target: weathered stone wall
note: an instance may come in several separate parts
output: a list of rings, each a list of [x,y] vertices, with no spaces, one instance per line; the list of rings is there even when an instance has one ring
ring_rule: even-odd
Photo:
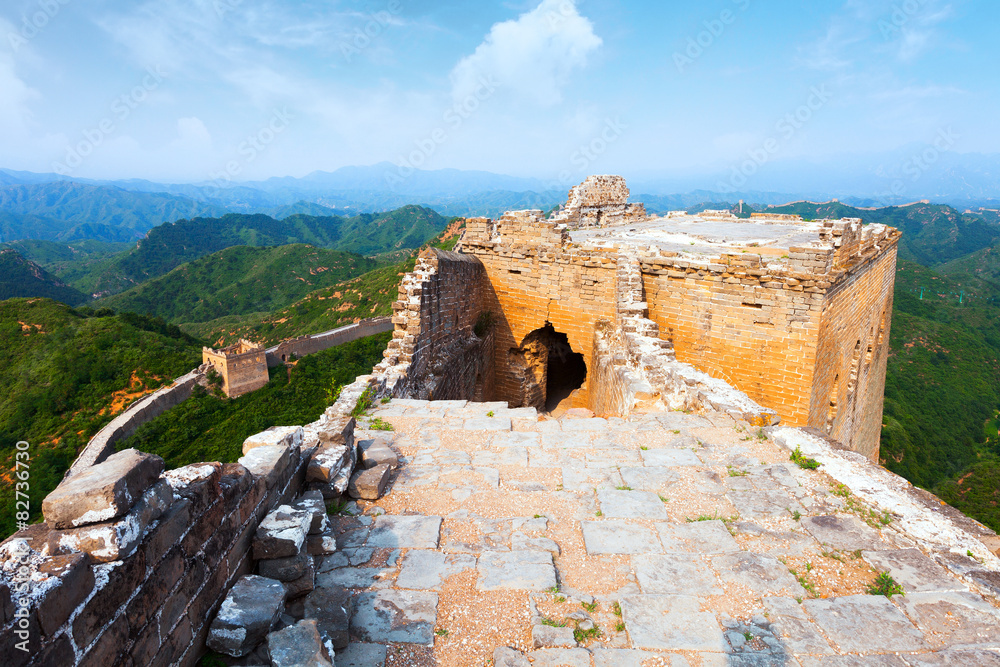
[[[75,477],[76,484],[95,488],[52,492],[43,505],[46,522],[17,533],[0,544],[0,651],[5,667],[27,665],[89,665],[111,667],[118,665],[195,665],[203,654],[210,624],[232,584],[255,568],[251,546],[261,520],[275,508],[289,503],[305,486],[307,470],[326,463],[311,460],[315,452],[331,447],[353,451],[353,420],[350,414],[358,393],[349,392],[318,421],[305,427],[280,427],[248,439],[244,446],[245,455],[235,464],[199,463],[162,473],[162,460],[128,450],[105,462],[97,475]],[[93,509],[113,496],[124,506],[117,517],[105,521]],[[24,590],[18,589],[17,570],[24,565],[31,577]],[[348,479],[356,459],[352,455],[343,462]],[[23,621],[12,613],[15,605],[24,608]],[[27,637],[27,652],[15,647]],[[324,489],[328,485],[313,481],[309,486]],[[123,458],[134,463],[131,467],[120,463]]]
[[[394,390],[395,396],[426,399],[471,399],[492,400],[492,336],[487,336],[494,325],[484,266],[476,257],[431,248],[422,253],[413,272],[404,276],[399,289],[400,299],[393,305],[395,330],[382,362],[374,372],[405,378]]]
[[[291,359],[293,355],[298,358],[366,337],[394,330],[390,317],[368,318],[362,321],[318,334],[290,339],[283,342],[266,350],[267,367],[277,366]]]

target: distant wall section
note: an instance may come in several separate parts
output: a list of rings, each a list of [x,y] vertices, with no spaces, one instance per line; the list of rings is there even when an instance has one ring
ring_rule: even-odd
[[[266,350],[266,362],[268,367],[278,366],[288,361],[294,356],[299,358],[366,337],[394,330],[390,316],[368,319],[319,334],[299,337],[287,340]]]

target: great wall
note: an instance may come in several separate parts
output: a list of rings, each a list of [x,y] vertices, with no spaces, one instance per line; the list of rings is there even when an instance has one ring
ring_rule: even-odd
[[[898,230],[857,220],[805,221],[787,215],[739,219],[723,211],[649,217],[618,176],[589,177],[551,219],[536,211],[509,212],[497,220],[470,219],[456,252],[427,249],[401,283],[384,360],[347,388],[317,423],[271,429],[245,441],[239,463],[200,463],[165,472],[161,459],[131,450],[90,452],[43,504],[44,523],[19,532],[0,545],[0,653],[9,665],[195,665],[207,651],[233,665],[487,665],[495,667],[965,665],[1000,665],[1000,540],[993,532],[876,465]],[[874,596],[877,572],[905,591]],[[300,352],[289,347],[265,353],[267,360]]]

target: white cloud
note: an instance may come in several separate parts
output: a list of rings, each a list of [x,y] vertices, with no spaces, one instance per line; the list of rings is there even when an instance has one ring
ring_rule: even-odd
[[[0,131],[6,140],[22,139],[27,135],[30,116],[29,103],[34,99],[38,98],[39,94],[25,83],[16,73],[13,60],[5,54],[0,54],[0,112]]]
[[[451,72],[452,94],[456,101],[464,100],[481,88],[483,80],[493,78],[504,88],[545,106],[550,106],[561,101],[561,90],[568,82],[572,71],[586,65],[588,55],[602,45],[602,40],[594,33],[592,22],[578,13],[574,0],[543,0],[538,7],[514,20],[494,24],[489,33],[473,54],[462,59]]]

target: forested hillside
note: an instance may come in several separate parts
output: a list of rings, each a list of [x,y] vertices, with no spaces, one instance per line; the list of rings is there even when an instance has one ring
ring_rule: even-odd
[[[12,248],[0,249],[0,300],[18,297],[29,297],[36,296],[54,299],[70,305],[76,305],[87,300],[87,296],[68,286],[33,262],[29,261]]]
[[[181,265],[164,275],[145,282],[125,292],[98,301],[93,305],[157,316],[174,323],[199,323],[223,317],[273,311],[291,304],[314,290],[353,278],[377,267],[376,261],[357,255],[296,244],[273,247],[236,246]]]
[[[34,514],[40,511],[42,498],[56,486],[66,468],[89,438],[131,401],[199,365],[201,357],[199,343],[161,320],[127,313],[116,315],[110,311],[77,310],[47,299],[10,299],[0,304],[0,466],[10,471],[15,442],[24,440],[31,444],[31,507]],[[8,473],[0,482],[0,536],[13,530],[12,478]]]

